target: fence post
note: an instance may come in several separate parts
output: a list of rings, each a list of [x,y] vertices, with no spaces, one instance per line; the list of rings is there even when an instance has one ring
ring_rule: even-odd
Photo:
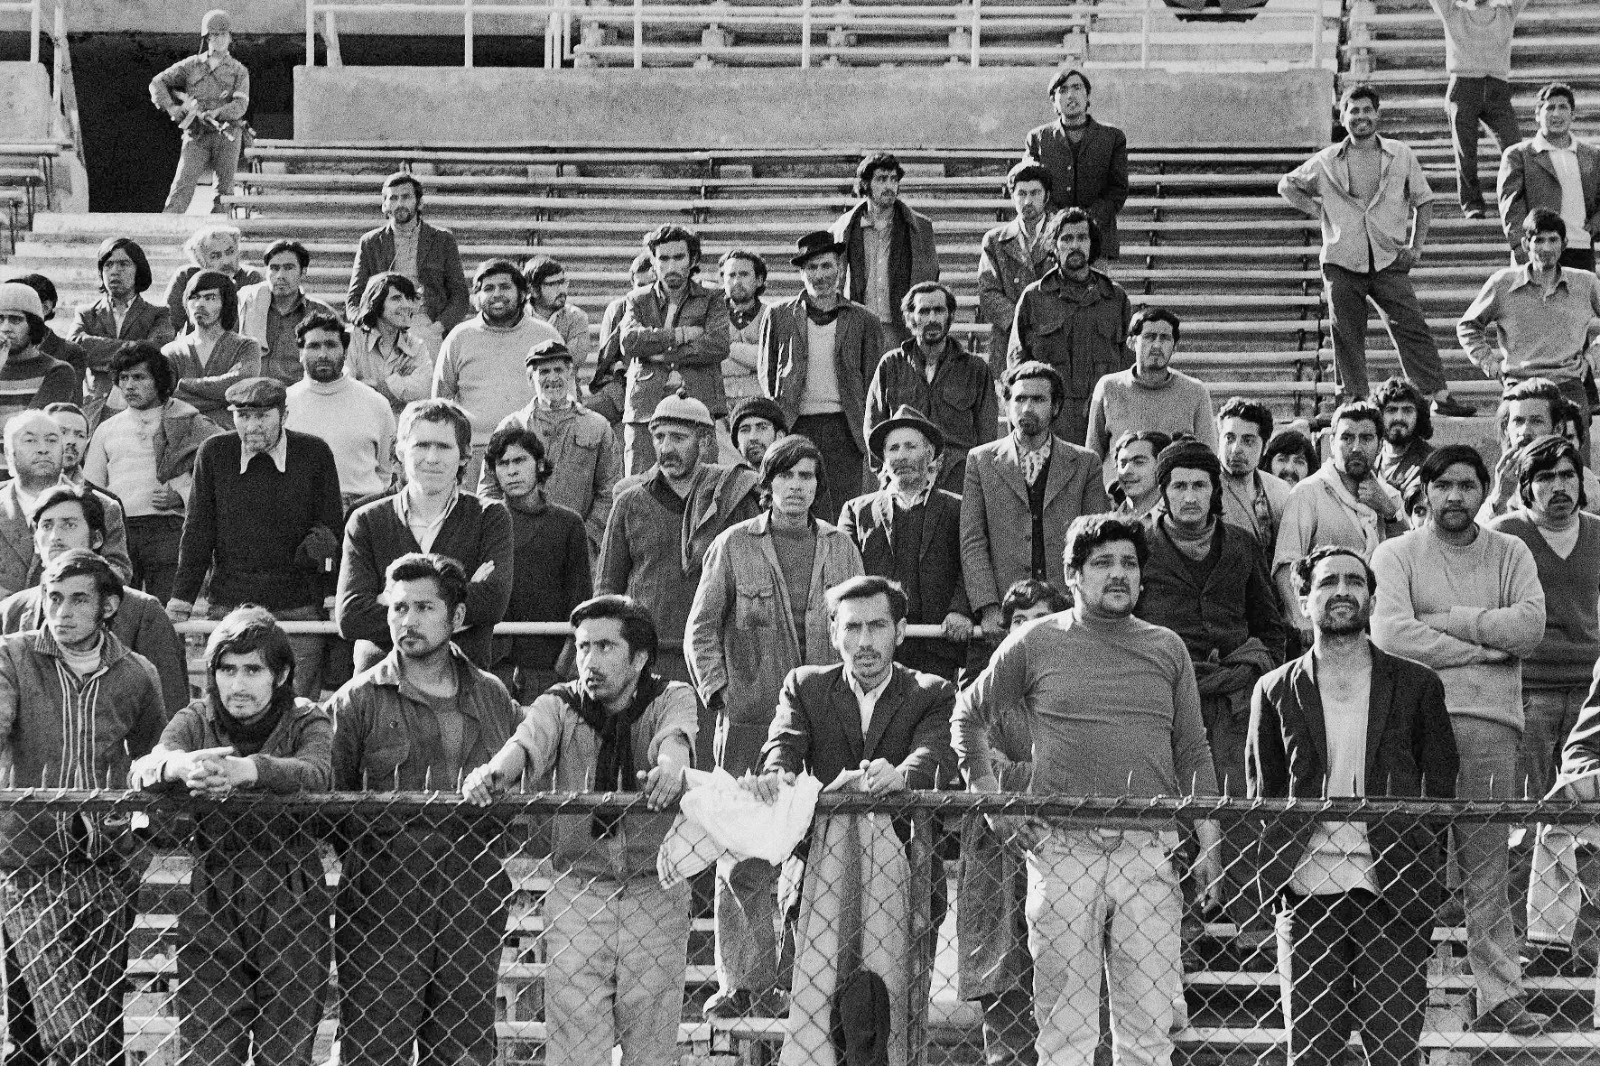
[[[64,44],[66,37],[64,6],[65,0],[58,0],[54,15],[52,78],[52,104],[50,130],[52,139],[60,141],[64,132],[71,137],[70,129],[65,130],[64,91],[66,50]],[[55,190],[47,187],[46,192],[46,204]]]
[[[1311,61],[1313,69],[1320,69],[1322,61],[1322,41],[1324,26],[1323,10],[1324,6],[1323,0],[1313,0],[1313,8],[1311,20]]]
[[[315,66],[315,21],[314,0],[305,0],[305,67],[310,68]]]
[[[30,15],[30,63],[36,63],[40,62],[40,40],[42,28],[42,0],[32,0]]]
[[[633,49],[634,69],[643,69],[643,0],[634,0]]]
[[[1142,16],[1141,28],[1140,65],[1141,69],[1148,69],[1149,65],[1152,10],[1153,0],[1145,0]]]
[[[801,7],[801,44],[800,65],[801,69],[808,69],[811,65],[811,39],[812,31],[811,18],[812,14],[811,0],[802,0]]]
[[[474,65],[474,13],[473,0],[463,0],[464,10],[464,66],[471,69]]]

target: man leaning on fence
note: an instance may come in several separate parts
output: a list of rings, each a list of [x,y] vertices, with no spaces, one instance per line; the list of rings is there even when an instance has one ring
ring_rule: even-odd
[[[258,807],[254,812],[213,811],[202,816],[193,841],[196,851],[188,904],[179,916],[179,999],[182,1061],[186,1066],[244,1066],[252,1058],[263,1066],[310,1066],[328,975],[332,899],[326,887],[317,836],[298,811]],[[330,789],[333,721],[321,707],[295,696],[295,657],[288,638],[268,609],[247,604],[230,612],[210,635],[205,654],[206,694],[176,713],[154,751],[133,764],[133,785],[149,790],[180,790],[205,799],[224,800],[238,790],[281,795]]]
[[[1436,912],[1445,892],[1444,828],[1408,818],[1366,823],[1269,820],[1259,835],[1256,867],[1266,899],[1282,902],[1278,918],[1280,969],[1289,978],[1284,1000],[1291,1064],[1310,1066],[1340,1062],[1352,1027],[1358,1028],[1371,1066],[1415,1066],[1428,996],[1427,967]],[[1355,549],[1327,545],[1295,563],[1296,590],[1314,631],[1313,650],[1262,678],[1254,693],[1246,760],[1251,796],[1257,798],[1454,797],[1458,758],[1443,685],[1434,671],[1376,649],[1366,634],[1375,592],[1372,571]]]
[[[1022,716],[1032,739],[1033,771],[1027,787],[1031,793],[1139,798],[1217,793],[1193,666],[1184,643],[1175,633],[1132,617],[1149,551],[1144,526],[1109,514],[1076,518],[1067,535],[1066,571],[1076,604],[1070,612],[1051,616],[1009,636],[976,683],[959,697],[953,728],[955,750],[971,790],[1000,791],[985,737],[987,723],[1001,713]],[[1099,1040],[1100,992],[1105,973],[1117,1066],[1167,1066],[1174,1050],[1169,1030],[1181,988],[1180,929],[1183,900],[1172,856],[1180,844],[1176,823],[1110,818],[1091,825],[1020,816],[997,818],[995,828],[1027,853],[1029,946],[1034,960],[1039,1060],[1058,1066],[1090,1066]],[[1200,851],[1195,868],[1200,907],[1216,902],[1222,875],[1217,824],[1199,821]]]
[[[558,875],[543,901],[548,969],[544,984],[551,1066],[607,1066],[618,1043],[623,1066],[650,1066],[675,1061],[689,929],[689,890],[686,881],[664,889],[657,879],[657,854],[674,816],[660,811],[682,795],[695,744],[698,705],[691,687],[664,679],[655,673],[656,629],[644,606],[626,596],[604,595],[580,604],[572,614],[579,680],[552,687],[527,709],[513,737],[487,762],[470,773],[462,792],[480,806],[519,782],[541,782],[553,773],[557,791],[643,793],[648,809],[623,814],[599,811],[555,816],[553,864]]]
[[[8,1061],[69,1066],[121,1062],[123,1033],[122,1000],[137,874],[133,860],[136,847],[128,816],[95,810],[31,815],[13,811],[0,817],[0,923],[4,927],[8,1036],[15,1049]],[[130,760],[148,753],[159,739],[166,720],[157,677],[149,662],[126,648],[106,626],[120,604],[123,583],[105,559],[85,549],[66,553],[46,567],[41,582],[46,605],[44,628],[0,638],[0,753],[9,787],[82,789],[126,787]]]
[[[350,1066],[393,1066],[413,1060],[457,1066],[487,1066],[496,1061],[495,991],[510,885],[497,855],[492,828],[478,819],[444,819],[415,824],[397,815],[364,816],[337,828],[342,867],[335,949],[341,991],[342,1061]],[[336,723],[333,760],[334,788],[339,791],[453,790],[465,772],[484,763],[510,739],[518,711],[501,682],[472,663],[449,639],[467,618],[468,580],[459,562],[440,554],[405,554],[387,566],[383,594],[393,651],[345,685],[326,705]]]

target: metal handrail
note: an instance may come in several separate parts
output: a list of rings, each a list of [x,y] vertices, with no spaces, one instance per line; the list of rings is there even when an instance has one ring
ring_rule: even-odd
[[[572,634],[573,628],[565,622],[501,622],[494,627],[494,635],[499,636],[567,636]],[[338,630],[334,621],[278,621],[278,626],[288,634],[338,636]],[[195,619],[174,625],[179,634],[206,636],[221,624],[220,620]],[[942,637],[942,626],[931,625],[907,625],[906,633],[907,639],[932,639]]]
[[[405,14],[459,16],[462,21],[464,66],[473,67],[477,30],[481,16],[545,19],[545,67],[556,70],[573,56],[572,21],[575,17],[590,25],[626,27],[631,33],[632,66],[640,69],[646,64],[646,26],[772,25],[798,28],[797,66],[810,69],[816,52],[834,56],[850,48],[812,43],[815,25],[844,29],[948,29],[969,38],[964,45],[951,43],[950,57],[981,68],[984,40],[1017,23],[1049,22],[1054,27],[1087,31],[1092,49],[1094,26],[1130,19],[1137,23],[1140,68],[1152,66],[1152,41],[1166,32],[1166,17],[1175,13],[1157,0],[1070,0],[1043,7],[980,0],[904,5],[851,4],[848,0],[796,0],[751,6],[635,0],[624,6],[587,7],[574,0],[305,0],[307,66],[314,65],[317,15],[323,15],[330,65],[337,65],[337,15]],[[1255,11],[1253,25],[1285,23],[1309,26],[1309,64],[1320,67],[1327,50],[1323,38],[1329,22],[1339,19],[1338,8],[1327,0],[1270,0],[1269,6]],[[1203,10],[1184,16],[1202,23],[1223,13]],[[0,11],[10,2],[20,8],[40,0],[0,0]],[[1250,40],[1248,29],[1238,34],[1241,43]],[[708,53],[722,50],[708,44]]]

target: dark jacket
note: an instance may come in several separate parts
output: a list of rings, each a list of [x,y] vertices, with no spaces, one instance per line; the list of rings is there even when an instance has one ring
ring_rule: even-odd
[[[940,484],[950,484],[944,473],[964,460],[965,452],[998,436],[998,411],[995,381],[988,362],[969,353],[952,337],[930,383],[926,377],[923,358],[912,339],[883,355],[869,388],[863,426],[866,435],[903,405],[914,407],[930,420],[945,436],[945,449]]]
[[[1498,178],[1498,198],[1504,231],[1518,262],[1526,262],[1526,252],[1522,249],[1523,223],[1529,211],[1542,207],[1560,212],[1563,192],[1548,153],[1535,151],[1531,137],[1506,149],[1502,157]],[[1600,230],[1600,147],[1578,140],[1575,144],[1584,203],[1585,227],[1592,235]]]
[[[926,500],[921,548],[920,603],[911,606],[907,624],[941,624],[948,613],[971,614],[961,566],[960,545],[961,496],[934,488]],[[893,495],[888,489],[856,497],[844,504],[837,526],[851,537],[861,554],[866,573],[904,580],[896,571],[893,541]]]
[[[988,350],[992,359],[1008,350],[1016,306],[1023,290],[1054,268],[1055,263],[1046,238],[1042,236],[1038,246],[1030,248],[1023,239],[1020,221],[1015,219],[987,231],[982,239],[977,284],[978,320],[992,326]],[[1041,226],[1047,226],[1048,219],[1040,221]]]
[[[1006,363],[1008,368],[1033,359],[1053,366],[1064,378],[1067,398],[1053,425],[1057,435],[1076,442],[1087,439],[1089,399],[1099,379],[1133,366],[1134,356],[1125,343],[1132,314],[1131,303],[1125,289],[1098,270],[1091,271],[1085,287],[1067,282],[1056,269],[1025,289],[1018,303]]]
[[[451,231],[419,220],[416,264],[418,275],[417,281],[422,291],[422,310],[446,334],[471,314],[467,288],[456,239]],[[367,232],[360,240],[345,303],[346,318],[354,321],[368,281],[375,274],[391,270],[395,261],[396,247],[392,229],[386,224]]]
[[[757,364],[757,376],[764,393],[778,403],[791,427],[799,414],[809,363],[808,321],[804,294],[771,307],[762,331]],[[843,413],[862,456],[869,454],[862,430],[867,391],[884,350],[878,319],[862,305],[852,303],[840,308],[836,321],[834,356]]]
[[[1384,653],[1374,646],[1366,742],[1365,796],[1453,799],[1459,762],[1442,683],[1434,672],[1419,664]],[[1326,725],[1315,673],[1315,652],[1309,652],[1262,677],[1255,690],[1246,751],[1247,781],[1251,798],[1323,798],[1327,770]],[[1445,827],[1399,820],[1368,822],[1376,883],[1403,918],[1420,924],[1431,923],[1445,889]],[[1316,822],[1269,818],[1259,829],[1256,866],[1264,898],[1273,899],[1289,884]]]
[[[509,602],[503,620],[509,622],[566,622],[573,608],[594,594],[586,527],[577,512],[546,501],[541,493],[525,507],[508,502],[515,562]],[[564,637],[523,636],[494,638],[492,659],[495,664],[507,660],[526,669],[549,670],[555,666],[564,642]]]
[[[1181,552],[1172,541],[1163,519],[1146,522],[1150,554],[1141,576],[1141,594],[1134,613],[1139,617],[1177,632],[1196,661],[1204,661],[1214,655],[1223,660],[1253,636],[1263,643],[1276,663],[1283,659],[1285,635],[1274,589],[1266,573],[1256,542],[1247,532],[1219,521],[1213,534],[1211,552],[1203,564],[1196,564]]]
[[[950,742],[950,720],[954,709],[955,689],[948,681],[894,664],[894,675],[875,707],[866,736],[862,736],[859,703],[844,674],[845,664],[797,667],[786,677],[762,756],[763,771],[784,770],[795,774],[807,769],[826,785],[842,771],[858,769],[861,762],[883,758],[898,768],[912,790],[932,790],[957,778]]]
[[[900,302],[913,285],[926,281],[937,281],[940,276],[940,266],[932,223],[926,216],[897,200],[892,209],[893,219],[890,225],[889,279],[888,294],[894,320],[898,323]],[[868,211],[867,201],[863,200],[838,218],[831,228],[835,240],[847,244],[846,273],[841,291],[855,303],[865,304],[868,281],[865,244],[861,224]]]
[[[1077,207],[1083,208],[1098,225],[1103,239],[1102,256],[1116,259],[1121,251],[1116,218],[1129,196],[1128,151],[1126,137],[1121,129],[1099,123],[1090,116],[1081,142],[1075,151],[1060,120],[1036,128],[1027,135],[1025,155],[1046,168],[1052,176],[1051,207],[1056,210]]]
[[[96,392],[108,393],[114,382],[101,378],[108,373],[112,357],[124,342],[143,340],[162,348],[177,336],[170,312],[166,307],[154,304],[136,294],[119,331],[108,298],[103,296],[94,302],[77,308],[69,339],[83,349],[87,356],[88,366]]]
[[[514,552],[510,518],[503,502],[484,501],[463,491],[442,524],[431,551],[457,559],[470,577],[484,562],[494,561],[494,570],[486,579],[469,583],[466,602],[466,630],[455,635],[454,642],[476,665],[490,663],[493,627],[502,620],[509,603],[514,575]],[[386,649],[391,646],[385,606],[377,600],[384,588],[384,573],[389,564],[402,555],[422,550],[397,510],[396,497],[391,494],[354,510],[346,524],[342,563],[338,577],[335,616],[341,636],[349,640],[364,639]]]
[[[660,401],[668,395],[667,382],[676,368],[690,396],[703,402],[715,418],[728,413],[721,368],[728,354],[730,341],[727,305],[721,293],[691,280],[673,327],[701,327],[704,331],[699,339],[674,346],[671,329],[664,325],[668,308],[665,295],[658,285],[635,289],[627,296],[618,332],[621,357],[625,358],[627,379],[623,419],[627,422],[648,422]]]

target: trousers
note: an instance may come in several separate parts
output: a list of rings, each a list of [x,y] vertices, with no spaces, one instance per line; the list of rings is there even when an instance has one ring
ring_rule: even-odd
[[[1376,305],[1397,348],[1404,376],[1427,398],[1445,387],[1442,363],[1408,272],[1393,264],[1376,272],[1358,273],[1328,262],[1323,267],[1333,337],[1336,371],[1340,392],[1353,398],[1364,398],[1370,393],[1365,345],[1369,314],[1368,300]]]
[[[163,209],[165,213],[184,213],[191,204],[196,186],[207,171],[215,174],[217,196],[231,195],[240,154],[242,129],[230,128],[226,133],[205,129],[198,132],[186,132],[183,138],[177,171]]]
[[[1487,77],[1462,77],[1452,75],[1449,81],[1446,98],[1457,172],[1460,204],[1464,208],[1481,206],[1484,202],[1478,171],[1478,150],[1480,125],[1487,127],[1493,136],[1501,153],[1520,139],[1510,84],[1502,79]]]

